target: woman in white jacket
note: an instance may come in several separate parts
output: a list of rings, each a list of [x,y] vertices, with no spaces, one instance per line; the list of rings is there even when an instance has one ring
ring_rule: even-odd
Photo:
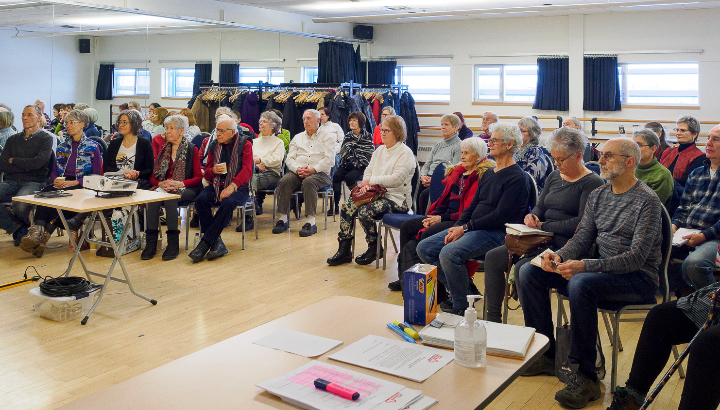
[[[365,232],[368,250],[363,254],[355,258],[355,262],[360,265],[366,265],[374,262],[377,258],[382,256],[383,248],[378,255],[377,248],[378,233],[375,220],[388,213],[407,213],[412,204],[412,179],[415,168],[415,157],[411,149],[404,144],[406,136],[406,126],[404,120],[399,116],[393,115],[385,118],[381,125],[381,134],[384,145],[377,148],[374,152],[369,164],[364,172],[363,180],[358,185],[363,191],[374,185],[382,185],[387,191],[384,197],[370,203],[357,207],[351,198],[341,206],[341,220],[340,231],[338,235],[339,249],[337,253],[326,261],[329,265],[334,266],[352,262],[351,246],[354,233],[352,231],[354,218],[358,218]]]

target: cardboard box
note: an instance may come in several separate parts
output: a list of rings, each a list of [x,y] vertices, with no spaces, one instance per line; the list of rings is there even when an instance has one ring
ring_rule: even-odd
[[[429,324],[436,317],[437,299],[437,266],[426,264],[416,264],[404,272],[404,320],[411,324],[422,326]]]

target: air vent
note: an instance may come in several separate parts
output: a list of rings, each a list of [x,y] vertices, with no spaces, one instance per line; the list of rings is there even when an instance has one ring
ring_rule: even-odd
[[[418,148],[418,152],[429,152],[431,151],[433,147],[431,146],[419,146]]]

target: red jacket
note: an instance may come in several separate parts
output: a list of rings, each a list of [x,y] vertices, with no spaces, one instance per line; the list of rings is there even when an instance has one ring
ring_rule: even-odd
[[[678,179],[684,176],[687,168],[692,161],[705,154],[696,147],[694,144],[680,152],[678,147],[672,147],[665,150],[661,156],[660,163],[668,169],[679,155],[673,171],[673,178]]]
[[[248,140],[246,140],[243,148],[242,159],[242,167],[236,176],[231,180],[239,187],[248,184],[251,176],[251,171],[254,164],[252,149],[252,143]],[[208,181],[212,181],[215,176],[213,171],[213,167],[216,163],[212,152],[208,151],[208,158],[207,165],[205,169],[204,178]]]
[[[187,189],[200,186],[202,182],[202,175],[200,163],[200,156],[197,148],[190,144],[193,151],[193,160],[192,158],[193,166],[192,173],[193,177],[182,181]],[[156,179],[154,169],[150,178],[150,182],[153,188],[156,188],[159,184],[160,180]],[[165,176],[165,180],[172,178],[172,167],[174,162],[171,158],[168,170]],[[157,162],[158,153],[155,154],[155,161]]]

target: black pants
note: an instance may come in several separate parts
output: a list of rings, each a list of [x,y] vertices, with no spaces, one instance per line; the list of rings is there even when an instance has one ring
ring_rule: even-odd
[[[626,385],[641,394],[647,394],[667,363],[673,345],[688,343],[699,329],[677,306],[677,300],[657,306],[649,312],[644,322],[633,361],[631,371]],[[720,391],[717,387],[716,371],[720,366],[720,326],[715,325],[702,332],[690,347],[690,353],[687,361],[687,374],[678,410],[687,410],[716,409],[720,403]]]
[[[429,197],[430,191],[429,187],[430,186],[426,187],[420,183],[419,187],[417,199],[418,207],[418,212],[423,214],[427,212],[429,204]]]
[[[506,245],[502,245],[486,253],[484,266],[485,272],[485,291],[487,314],[487,320],[498,323],[502,322],[502,306],[505,294],[506,284],[506,280],[505,273],[508,267],[509,255]],[[532,258],[523,258],[515,263],[515,270],[516,274],[523,265],[532,260]],[[516,275],[516,285],[518,283]],[[517,260],[517,255],[514,260]]]
[[[200,229],[203,236],[202,240],[212,245],[221,234],[222,230],[227,226],[232,217],[232,214],[237,207],[246,203],[249,196],[248,190],[245,186],[239,187],[236,192],[227,197],[220,202],[216,202],[215,191],[213,185],[209,185],[202,190],[195,199],[196,209],[198,213],[200,225]],[[212,212],[212,208],[215,206],[219,207],[213,216]]]
[[[334,198],[335,204],[335,208],[338,208],[342,197],[341,184],[344,181],[350,191],[363,176],[364,170],[359,169],[351,165],[338,167],[333,176],[333,189],[335,194]]]
[[[408,242],[416,237],[418,233],[423,227],[422,221],[425,219],[425,216],[419,216],[419,217],[408,220],[402,223],[400,229],[400,245],[399,249],[403,249]],[[440,232],[453,226],[455,222],[453,221],[443,221],[430,226],[421,234],[421,240]],[[401,273],[399,268],[398,272],[400,277]]]

